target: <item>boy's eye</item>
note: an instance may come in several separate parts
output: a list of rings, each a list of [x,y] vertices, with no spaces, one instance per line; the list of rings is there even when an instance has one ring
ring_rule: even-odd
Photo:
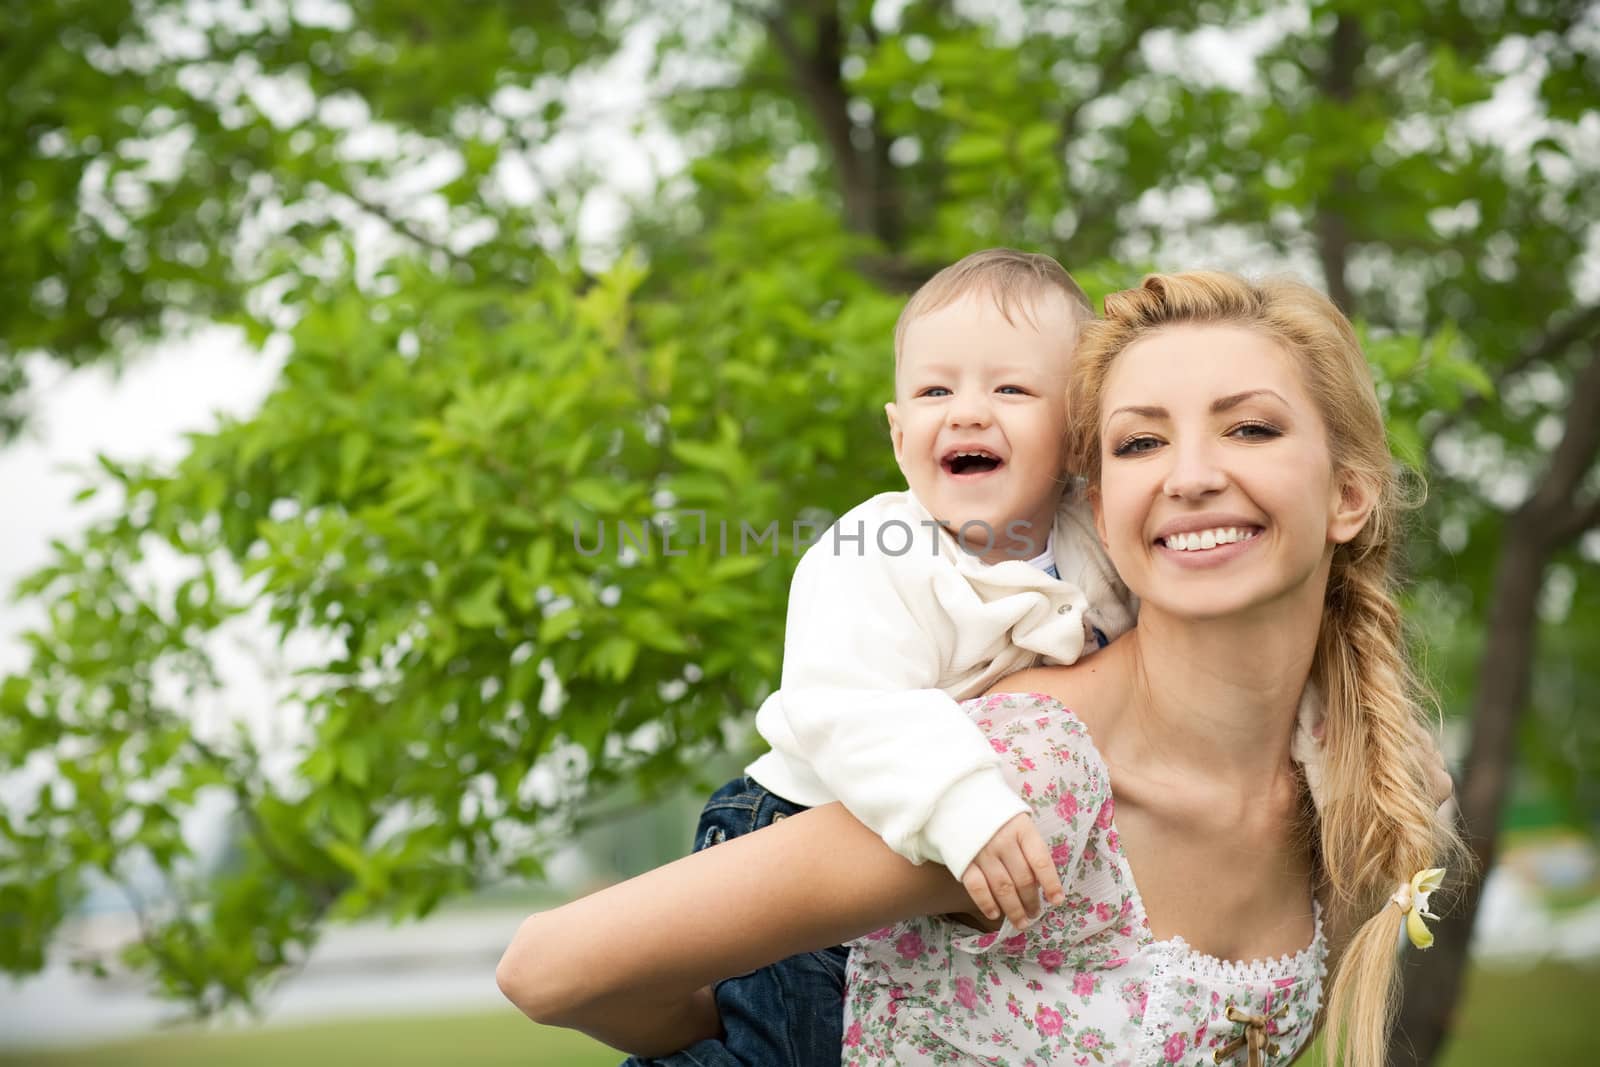
[[[950,391],[947,387],[933,386],[923,390],[919,395],[923,396],[934,397],[949,395]]]
[[[1027,390],[1023,387],[1012,385],[999,386],[996,391],[1005,395],[1029,395]]]
[[[1112,451],[1113,456],[1122,456],[1141,453],[1150,451],[1159,446],[1160,442],[1157,438],[1146,435],[1135,435],[1125,439],[1114,447]]]

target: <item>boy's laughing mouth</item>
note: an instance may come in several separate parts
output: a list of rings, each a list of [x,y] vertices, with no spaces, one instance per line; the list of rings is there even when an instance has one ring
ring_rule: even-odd
[[[949,475],[960,478],[976,477],[996,471],[1004,465],[1004,460],[990,450],[979,447],[962,447],[949,450],[940,458],[940,467]]]

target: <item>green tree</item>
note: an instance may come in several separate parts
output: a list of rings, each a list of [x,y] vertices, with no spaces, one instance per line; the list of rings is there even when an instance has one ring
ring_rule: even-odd
[[[9,970],[35,968],[87,871],[120,876],[140,853],[170,875],[174,902],[149,910],[136,961],[201,1010],[248,997],[254,983],[303,950],[327,915],[416,914],[488,877],[531,872],[591,793],[681,781],[775,679],[793,519],[804,506],[831,513],[895,482],[877,412],[889,382],[887,338],[900,295],[945,261],[991,243],[1049,250],[1098,290],[1131,282],[1141,266],[1210,263],[1312,272],[1367,327],[1399,450],[1434,486],[1413,542],[1414,620],[1439,647],[1446,702],[1474,731],[1459,795],[1479,861],[1490,864],[1520,733],[1529,768],[1580,812],[1597,738],[1574,710],[1595,668],[1577,652],[1598,632],[1595,457],[1600,448],[1600,297],[1592,283],[1597,151],[1583,120],[1597,81],[1592,4],[1165,3],[1020,0],[984,15],[938,0],[708,0],[663,11],[634,3],[434,6],[403,0],[229,13],[167,1],[10,4],[0,205],[14,237],[0,253],[0,394],[16,396],[21,355],[117,359],[186,322],[219,318],[290,342],[283,379],[258,416],[201,437],[172,471],[107,466],[103,487],[126,505],[23,586],[51,608],[27,670],[0,687],[0,767],[53,767],[62,780],[0,820],[0,898],[9,916],[0,956]],[[295,772],[282,775],[248,735],[197,731],[185,709],[217,686],[210,643],[256,604],[278,637],[314,631],[327,645],[282,712],[306,725]],[[669,131],[690,160],[629,204],[616,239],[585,237],[578,222],[602,203],[603,151],[554,166],[595,118],[596,87],[641,40],[654,54],[638,134]],[[1412,982],[1404,1035],[1422,1062],[1435,1051],[1457,992],[1472,894]],[[186,858],[176,819],[207,788],[231,794],[247,832],[230,866],[207,875]],[[709,545],[680,523],[671,555],[584,554],[572,534],[708,510]],[[718,552],[716,520],[784,524],[780,557]],[[174,589],[141,582],[139,562],[154,552],[188,568]]]

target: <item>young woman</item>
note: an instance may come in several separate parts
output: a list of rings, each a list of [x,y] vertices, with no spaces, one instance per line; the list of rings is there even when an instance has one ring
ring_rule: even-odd
[[[837,805],[805,813],[523,923],[497,971],[502,990],[534,1019],[577,1027],[638,1054],[662,1054],[718,1032],[709,983],[794,953],[858,937],[851,950],[843,1060],[849,1064],[976,1063],[1278,1064],[1294,1059],[1325,1014],[1332,1061],[1380,1067],[1393,999],[1396,939],[1403,923],[1419,943],[1437,858],[1460,847],[1438,823],[1389,574],[1398,494],[1371,379],[1350,325],[1322,295],[1293,281],[1252,284],[1225,274],[1161,275],[1111,299],[1077,354],[1072,393],[1077,468],[1090,479],[1100,533],[1122,577],[1143,602],[1137,629],[1079,665],[1023,671],[967,707],[1005,759],[1051,850],[1067,894],[1021,929],[966,916],[965,889],[941,869],[911,867]],[[1318,683],[1325,702],[1325,774],[1315,809],[1291,752],[1297,704],[1308,680]]]

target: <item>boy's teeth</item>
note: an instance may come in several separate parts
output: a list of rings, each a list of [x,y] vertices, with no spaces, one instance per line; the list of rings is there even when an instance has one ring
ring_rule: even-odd
[[[1182,551],[1199,551],[1254,538],[1258,531],[1247,528],[1228,527],[1181,533],[1168,536],[1164,541],[1165,548]]]

